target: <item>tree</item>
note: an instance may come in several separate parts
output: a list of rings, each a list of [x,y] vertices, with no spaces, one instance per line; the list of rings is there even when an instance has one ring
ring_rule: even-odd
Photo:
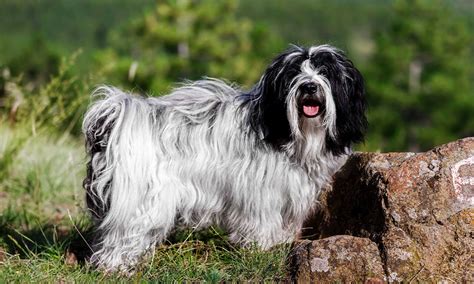
[[[230,0],[219,1],[205,0],[200,1],[182,0],[175,1],[158,1],[154,10],[132,24],[127,28],[115,34],[111,39],[114,50],[110,49],[100,54],[99,59],[106,73],[112,78],[118,78],[122,84],[158,93],[168,90],[174,82],[185,79],[198,79],[204,76],[221,77],[248,86],[258,78],[274,50],[281,50],[281,41],[262,27],[254,24],[249,20],[237,18],[236,14],[237,8],[236,1]]]
[[[463,19],[455,16],[445,1],[414,0],[399,0],[394,3],[394,14],[387,29],[376,33],[376,51],[371,61],[370,68],[366,73],[370,111],[369,116],[369,148],[377,148],[385,150],[425,150],[435,145],[447,142],[451,140],[474,135],[474,97],[472,87],[473,70],[472,37]]]

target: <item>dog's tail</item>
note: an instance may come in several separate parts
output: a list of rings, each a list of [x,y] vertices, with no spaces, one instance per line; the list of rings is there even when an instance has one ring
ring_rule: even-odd
[[[120,220],[124,223],[128,215],[133,215],[138,208],[140,201],[136,199],[144,195],[136,193],[146,191],[156,163],[151,162],[154,155],[153,150],[153,138],[151,130],[153,121],[152,108],[145,98],[125,93],[118,89],[110,87],[100,87],[93,92],[93,97],[101,97],[90,106],[85,116],[83,123],[83,132],[85,136],[87,153],[90,158],[87,167],[87,175],[84,181],[84,187],[87,193],[87,206],[101,229],[110,229]]]

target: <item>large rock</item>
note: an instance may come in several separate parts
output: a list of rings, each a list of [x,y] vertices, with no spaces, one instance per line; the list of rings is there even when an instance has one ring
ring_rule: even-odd
[[[297,268],[293,273],[299,283],[313,283],[330,282],[336,280],[346,283],[358,283],[367,281],[369,279],[383,279],[384,272],[380,255],[376,244],[367,238],[361,238],[350,236],[335,236],[314,241],[307,240],[296,243],[292,255],[293,267]]]
[[[429,281],[474,282],[473,252],[474,241],[474,138],[466,138],[436,148],[426,153],[355,153],[335,177],[333,189],[325,192],[322,197],[320,211],[308,221],[305,235],[318,239],[336,235],[350,235],[367,239],[375,243],[382,263],[386,281],[391,282]],[[306,261],[295,262],[295,278],[305,277],[316,279],[318,272],[299,268]],[[344,280],[345,274],[338,274],[330,280]],[[312,246],[320,246],[320,240],[314,242]],[[334,263],[333,268],[339,264]]]

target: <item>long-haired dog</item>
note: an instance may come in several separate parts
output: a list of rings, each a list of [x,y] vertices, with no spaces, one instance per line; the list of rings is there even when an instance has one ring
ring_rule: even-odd
[[[266,250],[276,244],[292,241],[301,229],[303,222],[314,206],[321,190],[344,162],[354,143],[362,141],[367,124],[363,80],[359,72],[341,51],[327,45],[306,48],[294,46],[275,58],[256,85],[246,92],[216,79],[209,79],[193,82],[175,89],[168,95],[160,97],[144,97],[132,95],[111,87],[103,87],[95,91],[103,97],[93,104],[85,116],[83,127],[90,161],[84,185],[87,192],[87,205],[97,225],[98,236],[91,262],[106,270],[127,269],[137,263],[141,256],[163,240],[178,224],[199,229],[214,223],[226,230],[232,242],[245,246],[254,243]]]

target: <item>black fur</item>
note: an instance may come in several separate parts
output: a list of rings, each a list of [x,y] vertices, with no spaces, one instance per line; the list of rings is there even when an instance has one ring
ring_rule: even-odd
[[[87,207],[93,218],[96,223],[100,222],[105,216],[107,211],[110,204],[110,200],[107,200],[105,204],[97,197],[97,193],[96,188],[92,185],[92,181],[96,178],[96,173],[105,169],[94,170],[92,163],[92,159],[96,154],[105,153],[106,144],[103,142],[108,140],[108,136],[110,132],[113,127],[114,122],[110,122],[106,127],[107,131],[99,135],[95,135],[94,133],[85,133],[86,137],[86,144],[85,146],[88,156],[92,158],[87,162],[87,169],[86,176],[83,182],[83,186],[86,191],[86,201]],[[99,125],[103,125],[105,123],[102,119],[96,122],[96,127],[92,127],[97,130]],[[110,180],[107,187],[108,189],[111,182]]]
[[[254,129],[263,133],[265,141],[278,148],[291,141],[291,133],[287,115],[287,107],[286,98],[291,88],[292,81],[301,71],[301,64],[310,57],[309,49],[303,47],[293,46],[275,58],[266,70],[258,83],[244,97],[253,108],[249,120]],[[352,63],[341,51],[334,49],[330,52],[318,52],[309,59],[315,69],[321,69],[320,73],[329,80],[336,108],[336,119],[337,137],[334,139],[326,135],[326,149],[335,155],[339,155],[343,153],[355,143],[362,142],[367,128],[365,90],[362,76]],[[287,56],[296,52],[300,53],[285,61]]]

